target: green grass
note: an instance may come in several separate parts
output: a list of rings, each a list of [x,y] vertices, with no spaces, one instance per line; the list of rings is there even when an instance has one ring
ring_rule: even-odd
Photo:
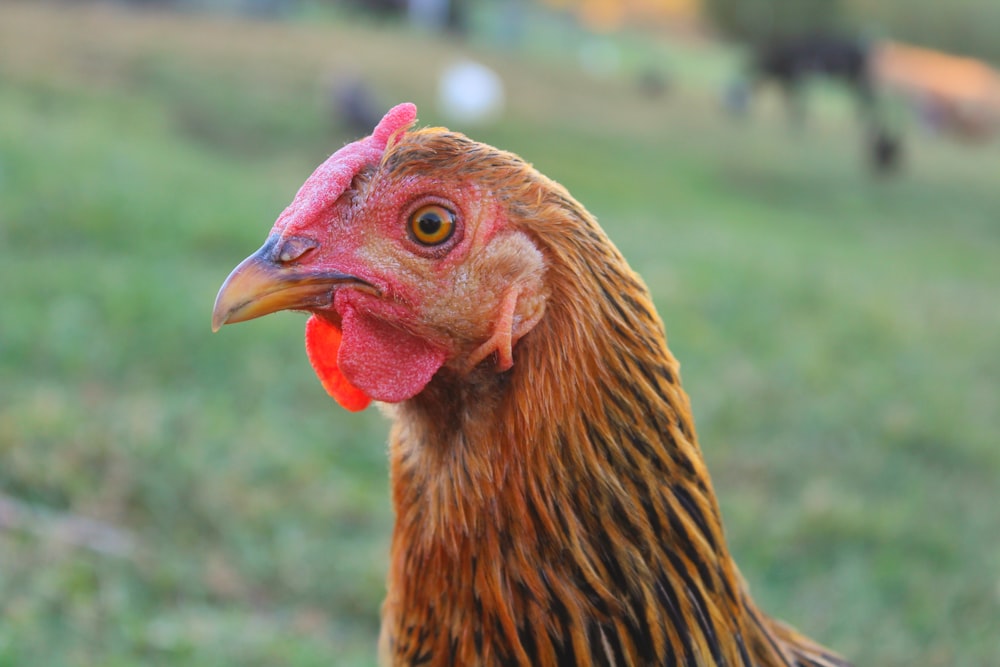
[[[31,508],[32,523],[0,531],[0,665],[372,665],[391,523],[385,464],[386,423],[374,410],[355,416],[338,410],[319,387],[302,352],[302,318],[287,314],[209,333],[211,301],[229,269],[261,243],[271,223],[315,164],[346,139],[325,120],[322,73],[351,51],[387,98],[418,101],[423,122],[434,123],[432,72],[459,47],[424,48],[420,35],[341,27],[274,26],[8,5],[0,9],[0,471],[0,492]],[[749,123],[732,124],[716,109],[716,75],[726,55],[706,48],[676,46],[679,88],[655,102],[636,97],[627,78],[594,82],[563,64],[523,64],[510,54],[480,54],[505,74],[513,95],[505,122],[470,133],[524,156],[590,206],[651,287],[683,371],[737,561],[762,606],[866,665],[985,666],[1000,662],[1000,514],[996,510],[1000,480],[1000,195],[997,145],[968,149],[912,135],[906,171],[882,183],[862,169],[857,129],[840,104],[822,103],[808,130],[795,135],[766,105]],[[92,517],[129,532],[137,546],[127,558],[66,545],[52,517]]]

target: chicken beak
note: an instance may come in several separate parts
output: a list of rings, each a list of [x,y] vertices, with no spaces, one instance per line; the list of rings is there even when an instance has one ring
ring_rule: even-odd
[[[212,331],[218,331],[223,325],[246,321],[282,310],[311,310],[330,306],[337,288],[344,285],[371,286],[354,276],[334,271],[318,271],[304,268],[296,261],[315,245],[304,248],[300,242],[293,253],[288,252],[289,243],[280,243],[278,238],[272,237],[259,250],[242,261],[231,273],[222,285],[216,299],[212,316]]]

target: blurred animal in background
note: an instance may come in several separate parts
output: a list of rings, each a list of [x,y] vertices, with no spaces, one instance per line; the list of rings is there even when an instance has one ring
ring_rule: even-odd
[[[798,124],[804,122],[805,110],[802,87],[811,79],[822,77],[838,80],[843,83],[855,98],[862,113],[867,114],[874,101],[873,88],[868,65],[868,47],[861,39],[850,36],[818,33],[765,41],[754,47],[751,52],[746,74],[734,87],[738,92],[729,96],[733,112],[742,112],[755,92],[766,83],[777,84],[785,96],[792,120]]]
[[[442,128],[414,129],[416,107],[406,104],[392,108],[369,137],[340,149],[313,173],[277,221],[264,245],[235,269],[220,290],[213,314],[213,328],[287,309],[308,311],[305,348],[322,384],[337,401],[353,411],[379,400],[391,417],[390,466],[395,516],[380,651],[384,665],[719,665],[754,667],[844,667],[845,661],[762,612],[754,602],[728,551],[718,504],[699,446],[689,402],[648,290],[588,211],[564,189],[518,157]]]
[[[931,130],[972,142],[982,142],[994,136],[1000,128],[1000,73],[994,68],[980,60],[895,42],[885,42],[879,44],[873,51],[871,68],[874,76],[883,86],[908,98],[916,108],[923,124]]]
[[[774,83],[780,88],[785,98],[793,125],[803,126],[806,111],[803,89],[808,82],[817,78],[825,78],[841,82],[856,101],[859,117],[865,129],[864,136],[870,162],[877,171],[888,172],[898,168],[901,156],[901,138],[884,120],[871,70],[871,50],[866,41],[856,36],[822,32],[765,40],[752,47],[746,73],[727,89],[725,96],[726,107],[734,115],[745,115],[754,94],[765,84]]]

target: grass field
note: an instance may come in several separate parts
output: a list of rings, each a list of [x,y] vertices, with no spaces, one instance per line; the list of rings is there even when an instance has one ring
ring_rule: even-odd
[[[372,665],[391,523],[385,460],[386,423],[374,409],[357,416],[339,411],[318,385],[302,352],[302,317],[283,315],[209,334],[211,302],[230,268],[261,243],[273,220],[314,165],[347,139],[328,119],[324,90],[334,72],[355,69],[376,82],[385,102],[417,101],[423,123],[442,123],[433,107],[435,70],[462,49],[396,29],[339,24],[268,24],[17,3],[0,4],[0,547],[0,666],[253,665]],[[651,287],[683,371],[737,561],[762,606],[867,666],[988,667],[1000,658],[1000,145],[970,149],[912,133],[906,169],[896,179],[876,180],[862,167],[860,135],[847,106],[824,94],[807,130],[794,134],[768,103],[747,123],[732,123],[721,114],[716,99],[731,56],[707,44],[649,47],[674,64],[675,90],[658,101],[638,97],[629,77],[593,80],[571,68],[571,59],[535,62],[487,49],[478,55],[505,75],[511,105],[503,123],[469,134],[517,152],[569,187],[598,217]],[[86,518],[119,532],[87,532]]]

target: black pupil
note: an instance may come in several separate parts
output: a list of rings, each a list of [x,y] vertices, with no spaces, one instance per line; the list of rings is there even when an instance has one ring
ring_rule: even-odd
[[[443,222],[439,214],[435,212],[427,212],[420,216],[417,223],[421,233],[428,236],[434,236],[439,232],[442,226]]]

